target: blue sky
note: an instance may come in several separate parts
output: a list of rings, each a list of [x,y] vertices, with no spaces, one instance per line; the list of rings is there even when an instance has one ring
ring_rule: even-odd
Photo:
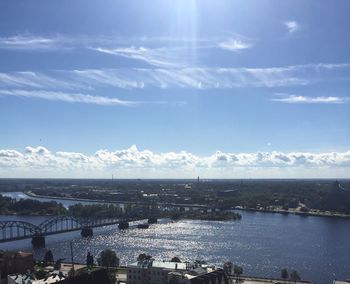
[[[4,0],[0,5],[0,177],[110,177],[112,173],[118,177],[191,177],[199,175],[209,177],[350,177],[350,103],[350,38],[348,34],[350,5],[348,1],[224,1],[159,0],[143,1],[30,1]]]

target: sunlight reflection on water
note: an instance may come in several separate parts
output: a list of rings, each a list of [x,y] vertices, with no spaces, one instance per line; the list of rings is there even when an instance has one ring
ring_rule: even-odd
[[[158,224],[151,225],[148,229],[137,229],[135,226],[127,230],[120,230],[115,226],[108,226],[94,229],[94,237],[87,239],[82,239],[79,231],[46,237],[47,248],[52,249],[55,257],[70,260],[69,242],[73,241],[75,261],[84,263],[86,259],[86,254],[89,250],[96,258],[103,249],[109,248],[116,251],[124,265],[135,261],[139,253],[147,253],[159,260],[169,260],[176,255],[182,260],[192,261],[197,259],[204,260],[212,264],[221,265],[228,260],[242,266],[247,274],[279,277],[280,269],[285,267],[298,270],[305,279],[312,279],[320,283],[330,283],[334,273],[340,278],[350,277],[346,274],[350,269],[350,260],[347,253],[350,249],[348,238],[350,234],[350,220],[312,217],[304,217],[292,215],[286,216],[275,214],[242,212],[243,219],[239,221],[219,222],[184,220],[174,222],[163,220]],[[12,247],[24,249],[30,249],[30,239],[19,242],[0,244],[0,248],[8,249]],[[41,259],[44,251],[34,251],[37,258]]]

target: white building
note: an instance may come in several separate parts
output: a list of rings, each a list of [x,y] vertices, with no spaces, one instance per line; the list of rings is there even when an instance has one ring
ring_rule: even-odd
[[[162,284],[167,283],[167,277],[168,273],[174,271],[178,270],[182,270],[182,271],[186,269],[186,263],[162,262],[151,260],[145,260],[141,261],[128,265],[128,276],[127,283],[130,284]]]
[[[150,260],[144,260],[132,264],[127,267],[127,284],[172,284],[201,283],[205,283],[203,279],[210,279],[213,283],[222,284],[226,283],[224,280],[223,271],[207,266],[203,266],[201,267],[195,264],[187,263],[165,262]]]

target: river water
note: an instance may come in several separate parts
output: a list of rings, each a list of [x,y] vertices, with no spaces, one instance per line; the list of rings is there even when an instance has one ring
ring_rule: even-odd
[[[145,252],[160,260],[170,260],[173,256],[177,256],[182,260],[203,260],[213,264],[220,265],[229,260],[236,264],[243,266],[244,274],[269,277],[279,277],[281,268],[296,269],[302,277],[320,283],[330,283],[334,278],[343,279],[350,278],[350,219],[345,219],[265,213],[242,211],[242,220],[229,222],[198,221],[184,220],[173,222],[163,219],[159,224],[151,225],[149,229],[141,229],[133,228],[123,231],[118,230],[117,226],[108,226],[94,229],[94,237],[87,239],[82,239],[79,232],[73,232],[46,237],[46,247],[52,250],[55,258],[66,258],[67,262],[70,258],[69,243],[73,241],[74,259],[78,262],[85,262],[87,250],[97,257],[100,251],[107,248],[115,250],[120,258],[123,265],[134,262],[140,253]],[[13,249],[32,250],[30,239],[7,243],[0,243],[0,249]],[[46,217],[28,217],[0,216],[0,220],[24,220],[37,224],[43,221]],[[44,249],[33,251],[36,257],[41,259]]]

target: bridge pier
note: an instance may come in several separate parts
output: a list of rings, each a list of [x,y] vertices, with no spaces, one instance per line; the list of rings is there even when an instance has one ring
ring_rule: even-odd
[[[32,237],[32,241],[31,241],[33,246],[38,247],[44,247],[45,245],[45,239],[44,235],[40,234],[36,234]]]
[[[83,227],[81,232],[81,236],[84,237],[92,237],[93,235],[93,229],[90,227]]]

